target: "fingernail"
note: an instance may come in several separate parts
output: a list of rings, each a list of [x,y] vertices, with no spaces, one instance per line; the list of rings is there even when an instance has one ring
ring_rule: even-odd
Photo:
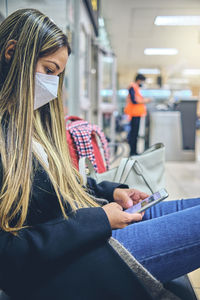
[[[133,202],[130,200],[129,199],[127,203],[129,207],[133,205]]]

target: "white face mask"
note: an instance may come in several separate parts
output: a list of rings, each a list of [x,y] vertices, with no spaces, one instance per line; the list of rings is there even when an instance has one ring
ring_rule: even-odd
[[[35,77],[35,89],[34,106],[34,110],[35,110],[49,102],[57,97],[58,86],[59,82],[59,77],[54,75],[49,75],[41,73],[36,72]]]

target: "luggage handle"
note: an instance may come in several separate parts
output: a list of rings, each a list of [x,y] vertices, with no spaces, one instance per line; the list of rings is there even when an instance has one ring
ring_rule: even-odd
[[[77,116],[65,116],[65,120],[66,122],[71,121],[83,120],[83,119]]]

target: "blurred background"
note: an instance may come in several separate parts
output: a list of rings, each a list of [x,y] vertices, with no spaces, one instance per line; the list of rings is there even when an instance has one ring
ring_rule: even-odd
[[[142,73],[146,78],[145,85],[141,91],[143,96],[151,98],[152,102],[148,106],[148,116],[142,123],[140,130],[140,152],[158,140],[165,142],[167,149],[167,160],[194,160],[199,155],[195,152],[196,144],[196,131],[200,126],[199,118],[200,114],[198,102],[200,89],[200,2],[196,0],[171,0],[167,1],[153,0],[127,0],[123,1],[117,0],[19,0],[0,0],[0,21],[17,9],[28,7],[37,8],[49,16],[68,36],[72,49],[72,54],[67,64],[64,93],[64,104],[66,114],[81,116],[85,119],[102,127],[109,140],[122,142],[126,140],[127,133],[129,129],[129,120],[123,112],[128,92],[127,88],[137,73]],[[174,141],[180,143],[173,149],[168,149]],[[173,133],[173,136],[169,137],[169,132]],[[163,127],[159,132],[158,127]],[[176,128],[176,132],[170,131]]]
[[[166,131],[170,132],[172,128],[177,129],[172,138],[164,133],[166,146],[178,140],[180,145],[173,149],[174,154],[167,148],[167,160],[195,160],[197,155],[195,151],[196,143],[196,130],[200,127],[198,102],[200,89],[200,0],[171,0],[167,1],[153,0],[127,0],[123,1],[117,0],[28,0],[0,0],[0,21],[17,9],[28,7],[37,8],[49,16],[68,36],[72,49],[72,53],[67,66],[64,93],[64,99],[65,112],[71,115],[78,115],[93,123],[99,124],[112,142],[125,140],[129,129],[129,121],[123,111],[128,91],[127,87],[137,73],[145,74],[146,80],[145,85],[141,91],[144,97],[149,97],[152,101],[148,108],[149,113],[146,119],[142,123],[140,130],[140,135],[143,140],[140,144],[141,152],[151,144],[163,138],[163,130],[158,133],[158,126],[165,127]],[[188,125],[192,128],[188,134]],[[170,128],[168,123],[173,123]]]

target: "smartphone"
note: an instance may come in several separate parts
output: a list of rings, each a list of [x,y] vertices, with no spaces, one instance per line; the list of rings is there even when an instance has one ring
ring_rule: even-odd
[[[169,196],[166,190],[164,189],[162,189],[157,192],[146,198],[140,202],[125,210],[125,212],[132,213],[138,213],[142,212],[147,209],[156,204],[165,199]]]

